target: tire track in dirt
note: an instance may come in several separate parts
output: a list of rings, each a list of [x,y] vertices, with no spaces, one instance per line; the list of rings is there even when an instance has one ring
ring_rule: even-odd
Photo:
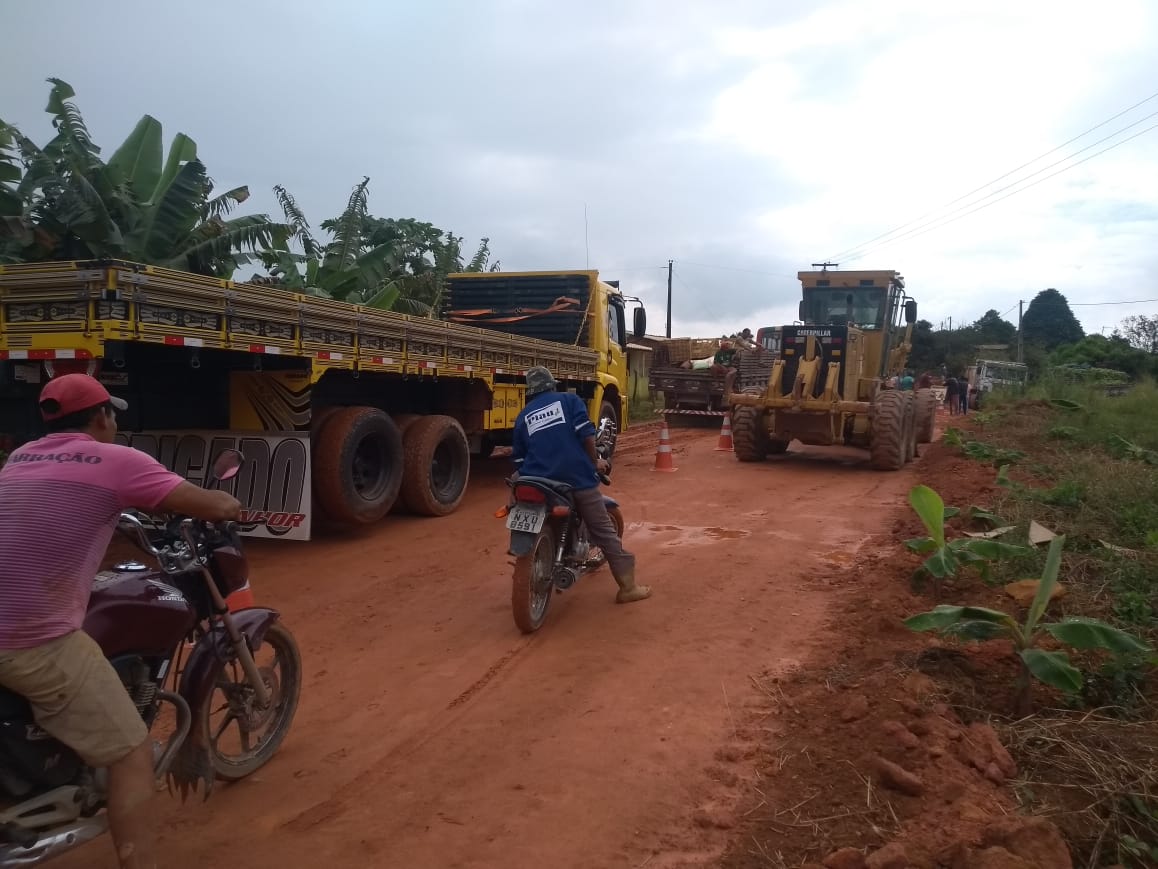
[[[295,832],[305,832],[332,819],[345,810],[352,800],[359,798],[374,787],[378,779],[388,773],[392,765],[418,752],[427,744],[455,725],[457,716],[451,715],[433,726],[427,727],[395,747],[348,782],[332,795],[282,824],[286,828]],[[506,653],[487,669],[484,675],[450,701],[446,708],[449,713],[461,708],[492,683],[513,659],[534,642],[529,639]]]

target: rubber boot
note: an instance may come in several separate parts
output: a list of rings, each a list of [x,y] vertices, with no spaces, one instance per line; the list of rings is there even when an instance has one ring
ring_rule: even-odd
[[[629,603],[643,600],[651,596],[652,591],[650,586],[637,585],[635,581],[634,571],[622,577],[616,576],[615,580],[619,588],[616,598],[616,603]]]

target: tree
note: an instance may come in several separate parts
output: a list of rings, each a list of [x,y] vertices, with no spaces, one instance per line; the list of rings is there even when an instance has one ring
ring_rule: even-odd
[[[1049,288],[1038,293],[1027,308],[1022,319],[1023,340],[1027,343],[1038,344],[1049,351],[1062,345],[1076,343],[1084,337],[1084,331],[1071,310],[1065,297],[1054,288]]]
[[[1049,361],[1053,366],[1070,365],[1111,369],[1124,372],[1134,379],[1158,373],[1158,360],[1151,354],[1132,345],[1119,336],[1108,338],[1098,333],[1084,337],[1080,342],[1059,347],[1052,353]]]
[[[1130,316],[1122,321],[1120,335],[1130,346],[1150,354],[1158,354],[1158,317],[1150,317],[1143,315]],[[1115,330],[1115,336],[1119,335],[1119,331]]]
[[[46,111],[52,115],[56,136],[41,149],[15,127],[0,121],[0,261],[13,262],[99,258],[125,259],[227,278],[257,249],[283,245],[287,228],[262,214],[225,220],[227,214],[250,195],[244,185],[213,197],[214,186],[197,154],[195,141],[180,133],[175,137],[163,164],[162,124],[146,114],[106,164],[72,98],[76,91],[61,79],[48,79],[52,85]]]
[[[921,372],[934,370],[939,367],[943,359],[943,353],[938,350],[932,323],[926,320],[918,320],[914,327],[911,340],[912,348],[910,353],[908,365],[912,370]]]
[[[303,250],[302,254],[272,249],[262,254],[272,278],[262,281],[318,295],[423,316],[437,316],[447,275],[456,271],[495,271],[499,264],[490,265],[489,239],[484,238],[469,263],[463,261],[461,249],[462,238],[418,220],[374,218],[367,210],[369,177],[355,187],[341,216],[323,221],[320,227],[331,235],[331,241],[321,246],[311,235],[308,223],[290,194],[281,186],[275,188],[293,236]]]
[[[1013,344],[1016,339],[1016,326],[1002,318],[995,309],[990,309],[969,328],[976,333],[978,344]]]

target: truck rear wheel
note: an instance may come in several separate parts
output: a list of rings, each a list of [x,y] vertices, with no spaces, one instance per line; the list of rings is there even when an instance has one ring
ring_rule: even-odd
[[[917,442],[923,444],[932,442],[934,434],[936,411],[938,403],[936,396],[931,389],[926,388],[916,391],[917,406],[916,410],[917,430]]]
[[[313,461],[314,491],[326,516],[336,522],[367,525],[384,517],[397,498],[402,479],[403,461],[402,438],[396,425],[387,414],[377,408],[356,406],[343,408],[329,416],[320,430],[314,446]]]
[[[739,405],[733,408],[732,430],[734,454],[739,461],[746,462],[763,461],[770,451],[774,451],[766,429],[764,420],[765,408]],[[759,394],[760,390],[745,390],[745,394]],[[788,442],[783,443],[785,450]]]
[[[422,414],[410,413],[398,413],[390,415],[404,439],[407,431],[413,423],[422,418]]]
[[[457,508],[466,491],[470,465],[469,443],[461,426],[454,418],[443,415],[422,416],[410,424],[404,437],[403,449],[405,458],[401,487],[402,500],[411,511],[420,515],[437,516],[445,515]]]
[[[912,406],[905,401],[905,393],[890,389],[879,391],[872,405],[872,429],[870,437],[870,466],[878,470],[900,470],[909,458],[908,436],[911,429],[907,423],[906,411]]]

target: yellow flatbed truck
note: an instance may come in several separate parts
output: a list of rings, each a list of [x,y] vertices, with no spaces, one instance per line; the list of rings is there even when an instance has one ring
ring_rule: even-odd
[[[449,276],[442,320],[409,316],[282,290],[121,261],[86,261],[0,266],[0,449],[10,449],[42,432],[34,400],[48,378],[73,371],[90,372],[131,405],[120,420],[122,442],[144,450],[189,479],[199,483],[221,449],[241,448],[247,463],[234,484],[246,510],[242,527],[250,535],[306,540],[317,517],[340,525],[378,522],[396,506],[423,515],[444,515],[456,509],[467,487],[471,455],[489,456],[494,446],[510,443],[514,421],[524,402],[524,372],[535,364],[548,366],[563,388],[584,397],[594,420],[609,418],[617,431],[627,423],[626,300],[614,282],[601,281],[596,271],[470,273]],[[644,333],[645,312],[633,309],[633,334]]]

